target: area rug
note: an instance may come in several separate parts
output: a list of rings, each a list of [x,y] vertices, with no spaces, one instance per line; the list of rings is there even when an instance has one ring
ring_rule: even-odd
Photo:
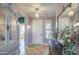
[[[49,45],[45,45],[37,44],[33,44],[29,45],[26,49],[26,55],[48,55],[49,53]]]

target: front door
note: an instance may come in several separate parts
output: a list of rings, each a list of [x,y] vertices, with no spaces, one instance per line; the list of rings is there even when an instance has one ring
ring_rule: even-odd
[[[35,44],[43,44],[43,20],[33,20],[32,23],[32,43]]]

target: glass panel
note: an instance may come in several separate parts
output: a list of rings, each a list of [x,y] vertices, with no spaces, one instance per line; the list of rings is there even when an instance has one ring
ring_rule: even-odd
[[[48,39],[52,39],[52,25],[51,21],[46,20],[45,23],[46,21],[45,26],[45,38]]]
[[[49,30],[47,31],[46,32],[46,39],[52,39],[52,35],[51,37],[52,32]]]
[[[46,23],[46,29],[51,29],[51,23]]]

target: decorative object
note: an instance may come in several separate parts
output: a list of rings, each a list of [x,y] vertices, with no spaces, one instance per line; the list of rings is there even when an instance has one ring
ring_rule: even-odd
[[[62,37],[60,38],[64,40],[64,45],[62,54],[69,55],[73,55],[77,53],[74,52],[75,50],[76,41],[79,39],[77,35],[78,35],[79,35],[79,34],[77,34],[77,32],[74,27],[67,27],[69,26],[65,27],[60,36]]]

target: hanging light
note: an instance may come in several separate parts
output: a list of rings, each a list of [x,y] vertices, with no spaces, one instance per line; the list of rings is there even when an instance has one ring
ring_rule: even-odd
[[[79,26],[79,23],[75,23],[77,24],[74,24],[74,26]]]
[[[39,13],[36,13],[35,16],[37,18],[39,18]]]
[[[74,15],[74,11],[70,10],[68,14],[69,16],[73,16]]]
[[[35,8],[36,11],[35,16],[37,18],[39,18],[39,8]]]

